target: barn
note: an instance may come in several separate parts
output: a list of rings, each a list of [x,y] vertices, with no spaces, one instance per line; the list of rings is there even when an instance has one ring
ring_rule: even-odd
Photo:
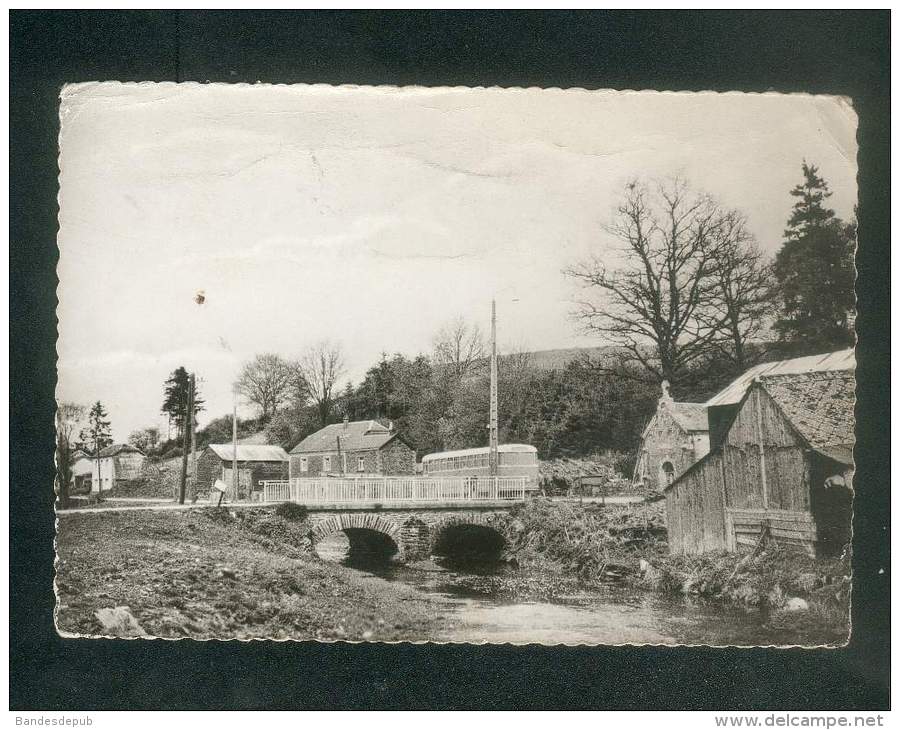
[[[331,475],[348,475],[365,476],[411,474],[415,473],[416,461],[415,451],[390,425],[386,426],[375,420],[358,421],[352,422],[346,419],[341,423],[328,425],[304,439],[290,453],[290,478],[313,477]]]
[[[231,487],[233,483],[232,468],[235,451],[234,444],[210,444],[205,448],[197,459],[196,470],[196,489],[198,493],[208,493],[217,479],[221,479],[229,488],[227,495],[228,500],[243,499],[252,499],[261,493],[263,480],[285,480],[288,476],[288,453],[281,447],[276,445],[260,444],[238,444],[236,448],[238,479],[238,496],[233,495]]]
[[[849,540],[852,499],[855,381],[852,358],[819,359],[819,369],[803,370],[816,364],[787,361],[743,384],[744,392],[739,401],[730,405],[733,414],[727,423],[720,420],[711,453],[693,465],[665,490],[670,553],[693,554],[722,549],[733,552],[753,549],[764,537],[813,555],[839,555]]]
[[[662,382],[662,395],[658,402],[657,409],[642,433],[640,446],[637,455],[633,479],[634,484],[661,492],[689,467],[709,452],[709,435],[705,403],[675,402],[669,393],[667,381]]]

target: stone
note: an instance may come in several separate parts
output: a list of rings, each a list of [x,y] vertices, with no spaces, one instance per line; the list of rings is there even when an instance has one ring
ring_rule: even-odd
[[[785,603],[784,610],[790,612],[798,612],[807,611],[809,607],[808,603],[805,599],[797,597],[791,597]]]
[[[651,567],[649,562],[644,559],[640,559],[639,564],[639,571],[642,575],[646,573],[647,570]]]
[[[105,608],[97,610],[94,615],[101,624],[103,635],[122,637],[145,636],[146,632],[131,613],[130,606],[117,606],[113,608]]]

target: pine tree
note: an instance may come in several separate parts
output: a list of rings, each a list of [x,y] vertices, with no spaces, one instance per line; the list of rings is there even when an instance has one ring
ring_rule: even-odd
[[[80,437],[82,441],[91,445],[97,463],[98,495],[102,492],[102,482],[100,478],[100,451],[112,443],[111,434],[111,422],[107,420],[108,416],[101,402],[97,400],[88,413],[88,426],[81,431]]]
[[[804,159],[802,164],[803,182],[797,185],[790,191],[790,195],[798,199],[795,204],[784,235],[787,240],[794,240],[800,238],[807,234],[810,230],[827,225],[829,221],[833,220],[835,215],[834,211],[823,206],[824,201],[832,195],[825,180],[819,176],[817,166],[808,164]]]
[[[782,313],[775,326],[782,342],[791,345],[797,354],[810,354],[851,346],[854,340],[851,322],[855,304],[854,281],[855,223],[848,224],[835,217],[834,211],[823,206],[824,201],[831,195],[826,182],[819,176],[817,167],[803,162],[804,181],[791,191],[791,195],[797,198],[785,232],[785,241],[775,260],[774,269]]]
[[[179,441],[183,436],[185,424],[189,391],[189,372],[181,365],[175,370],[165,382],[164,399],[161,409],[162,413],[168,414],[171,421],[177,426],[177,437]],[[199,389],[195,381],[194,408],[194,415],[202,410],[204,402],[199,395]]]

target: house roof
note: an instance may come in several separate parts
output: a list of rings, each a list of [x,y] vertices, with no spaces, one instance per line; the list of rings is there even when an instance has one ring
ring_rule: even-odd
[[[848,370],[832,370],[834,371],[771,375],[760,378],[760,385],[773,399],[793,426],[811,447],[838,461],[849,463],[855,437],[854,433],[855,423],[854,411],[856,382],[853,372]]]
[[[143,455],[141,451],[135,447],[129,444],[113,444],[106,447],[100,451],[99,456],[101,458],[113,457],[121,453],[137,453]]]
[[[709,428],[706,410],[706,404],[700,403],[678,402],[672,402],[665,404],[673,418],[685,431],[708,431]]]
[[[708,401],[705,405],[711,407],[738,404],[753,382],[760,377],[834,371],[851,371],[855,369],[855,350],[848,349],[819,355],[809,356],[761,364],[749,369]]]
[[[396,437],[397,433],[391,430],[374,420],[366,420],[343,423],[331,424],[308,436],[291,450],[290,454],[337,451],[337,439],[340,438],[340,449],[350,451],[378,450]]]
[[[253,461],[270,462],[288,461],[288,454],[281,446],[266,444],[239,444],[237,446],[237,460],[245,462]],[[230,444],[209,444],[209,448],[223,461],[231,461],[234,457],[234,446]]]

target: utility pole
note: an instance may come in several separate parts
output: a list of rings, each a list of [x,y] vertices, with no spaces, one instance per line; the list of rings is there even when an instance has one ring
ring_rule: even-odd
[[[496,302],[492,298],[491,324],[490,399],[489,446],[489,475],[495,478],[498,474],[498,383],[496,340]]]
[[[189,377],[189,386],[187,408],[185,416],[185,428],[183,436],[183,444],[182,465],[180,479],[178,500],[180,505],[185,503],[188,458],[193,432],[194,389],[195,379],[192,372]]]
[[[232,444],[233,448],[232,461],[232,487],[235,501],[238,499],[238,478],[237,435],[238,431],[237,426],[237,385],[233,389],[233,408],[232,431]]]

